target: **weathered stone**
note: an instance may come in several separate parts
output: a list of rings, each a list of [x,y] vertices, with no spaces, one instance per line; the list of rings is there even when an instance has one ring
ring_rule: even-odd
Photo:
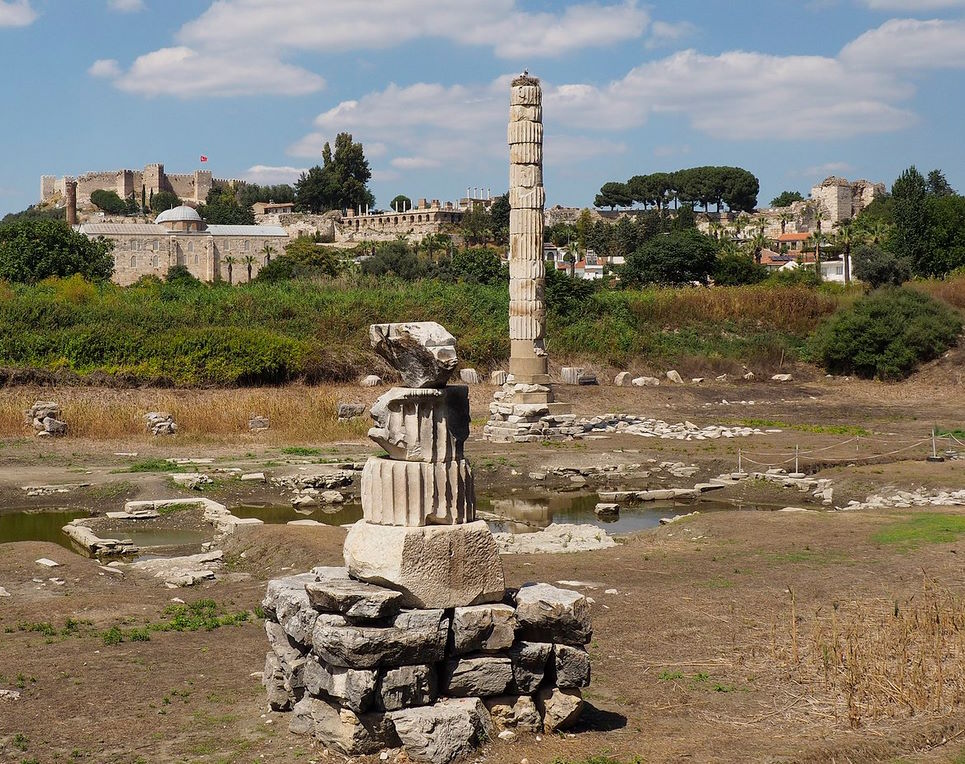
[[[474,656],[449,661],[446,665],[441,684],[443,694],[454,697],[487,697],[505,694],[513,682],[512,662],[509,658],[493,656]]]
[[[370,524],[414,527],[428,525],[460,524],[475,521],[475,503],[474,478],[469,462],[464,459],[438,462],[402,461],[373,457],[366,462],[361,479],[361,496],[364,519]]]
[[[280,624],[270,620],[265,620],[265,629],[270,647],[283,666],[289,666],[303,657],[303,651],[291,639]]]
[[[772,381],[784,382],[788,382],[793,380],[793,376],[790,374],[776,374],[771,377]]]
[[[49,416],[42,419],[43,430],[53,436],[62,436],[67,434],[67,423]]]
[[[379,386],[383,384],[381,377],[374,375],[366,375],[359,383],[361,387],[375,387]]]
[[[452,622],[453,649],[456,654],[462,654],[479,651],[488,652],[506,650],[513,645],[516,625],[515,612],[512,607],[502,604],[488,604],[455,608]]]
[[[308,734],[323,746],[334,748],[344,754],[351,756],[376,753],[386,748],[398,747],[399,742],[392,725],[383,713],[357,714],[350,710],[324,700],[306,696],[296,704],[289,728],[293,734]]]
[[[496,370],[490,373],[490,384],[497,386],[501,386],[507,383],[509,374],[503,370]]]
[[[378,675],[377,671],[333,666],[321,662],[312,655],[305,661],[302,671],[304,688],[313,696],[328,696],[357,713],[362,713],[374,707]]]
[[[362,416],[365,412],[366,408],[364,404],[360,403],[344,403],[340,402],[337,406],[337,417],[340,422],[347,421]]]
[[[591,372],[584,372],[578,376],[577,384],[581,386],[595,386],[599,384],[597,376]]]
[[[248,423],[249,430],[253,432],[260,432],[269,429],[270,425],[270,421],[268,417],[255,415],[249,418]]]
[[[301,645],[310,645],[314,623],[318,615],[312,608],[304,585],[315,580],[315,574],[308,573],[271,580],[268,584],[266,596],[262,604],[269,617],[273,616],[291,638]]]
[[[668,370],[666,374],[667,379],[675,383],[679,384],[683,384],[683,380],[680,374],[675,370]]]
[[[337,613],[355,619],[377,619],[396,616],[401,607],[403,596],[396,591],[354,580],[349,577],[347,568],[331,568],[332,573],[304,585],[312,607],[322,612]]]
[[[442,764],[446,764],[493,738],[496,734],[489,713],[480,699],[476,698],[442,700],[433,705],[390,712],[386,715],[391,719],[406,754],[414,760]]]
[[[292,706],[294,699],[285,684],[285,675],[278,657],[274,652],[267,653],[262,682],[267,694],[268,702],[271,709],[275,711],[282,711],[289,710]]]
[[[563,384],[571,385],[575,385],[579,384],[579,378],[584,372],[583,367],[562,367],[560,370],[560,377]]]
[[[322,614],[317,617],[312,635],[313,652],[331,665],[354,668],[394,667],[411,664],[430,663],[443,659],[448,635],[449,619],[441,609],[403,611],[386,626],[362,626],[353,624],[341,615]]]
[[[336,490],[327,490],[319,493],[318,500],[324,504],[342,504],[344,501],[344,495],[340,492]]]
[[[434,668],[429,665],[411,665],[385,670],[379,685],[379,695],[382,708],[389,711],[426,705],[431,703],[437,698],[437,682]]]
[[[411,388],[444,387],[458,364],[455,347],[455,338],[437,322],[408,322],[389,324],[375,324],[370,326],[369,335],[373,349],[401,374],[405,386]]]
[[[464,368],[460,370],[459,376],[461,381],[468,385],[480,384],[482,380],[478,372],[472,368]]]
[[[498,730],[512,730],[534,732],[542,731],[542,721],[533,699],[530,695],[511,695],[488,698],[483,701],[491,716],[494,726]]]
[[[405,594],[405,606],[423,608],[446,608],[501,601],[505,587],[501,563],[492,534],[484,521],[448,526],[431,526],[414,528],[374,525],[363,520],[356,523],[349,532],[344,545],[345,560],[351,576],[360,580],[396,589]]]
[[[580,645],[588,643],[592,636],[589,607],[586,597],[578,592],[559,588],[546,584],[527,584],[520,588],[516,595],[517,615],[521,636],[528,640]]]
[[[549,733],[559,730],[564,730],[572,725],[578,720],[583,707],[583,702],[579,690],[571,689],[561,689],[554,687],[544,687],[536,694],[536,705],[542,717],[544,732]]]
[[[630,372],[619,372],[614,379],[614,386],[629,386],[631,383],[631,376]]]
[[[595,505],[594,512],[597,516],[610,518],[619,516],[620,508],[619,503],[605,502],[600,502]]]
[[[589,655],[583,647],[574,647],[562,644],[556,644],[554,650],[555,684],[562,688],[581,688],[589,685],[591,673]]]
[[[378,398],[370,411],[376,425],[367,432],[370,438],[385,449],[392,459],[433,462],[463,459],[463,445],[469,434],[470,419],[468,389],[464,386],[448,386],[440,389],[393,388]]]
[[[43,428],[43,419],[50,418],[58,419],[61,415],[62,411],[60,406],[56,402],[48,401],[36,401],[30,408],[25,411],[25,424],[29,424],[38,430]]]
[[[652,387],[659,386],[660,380],[654,377],[646,376],[643,376],[632,379],[631,385],[637,387]]]
[[[549,643],[519,641],[507,652],[511,660],[515,687],[519,693],[534,693],[544,679],[550,658],[553,654],[553,644]]]

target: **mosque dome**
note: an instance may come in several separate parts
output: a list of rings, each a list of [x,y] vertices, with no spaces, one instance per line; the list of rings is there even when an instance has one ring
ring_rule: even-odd
[[[163,223],[184,222],[200,222],[201,218],[197,211],[191,207],[186,205],[182,205],[162,212],[155,218],[155,223],[159,224]]]

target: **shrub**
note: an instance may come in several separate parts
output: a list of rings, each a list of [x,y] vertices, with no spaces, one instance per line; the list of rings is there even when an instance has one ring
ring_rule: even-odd
[[[853,255],[853,270],[855,278],[868,284],[874,289],[887,285],[899,286],[911,277],[911,267],[909,262],[904,258],[890,251],[874,245],[865,245],[858,248]]]
[[[100,189],[93,191],[90,195],[90,199],[92,203],[105,212],[109,214],[122,214],[126,212],[127,208],[126,202],[113,190],[107,190]]]
[[[620,272],[623,283],[627,286],[650,284],[682,285],[695,282],[706,283],[715,266],[718,244],[713,239],[694,230],[684,230],[654,237],[628,256]]]
[[[102,238],[94,240],[74,231],[64,222],[40,219],[20,219],[15,222],[0,226],[0,280],[33,284],[52,276],[67,277],[77,274],[91,281],[108,279],[113,272],[114,262],[112,254],[113,243]]]
[[[829,372],[839,374],[856,374],[860,377],[896,380],[909,376],[921,363],[934,359],[954,345],[962,327],[961,317],[947,306],[920,292],[893,288],[878,291],[860,299],[849,309],[839,312],[818,329],[811,341],[813,353]]]
[[[160,213],[164,211],[178,206],[182,203],[179,197],[172,192],[162,190],[152,196],[150,202],[150,209],[156,214]]]
[[[759,283],[768,277],[768,272],[767,268],[756,263],[748,256],[736,253],[721,255],[717,260],[714,272],[714,282],[719,286],[734,286],[749,285]]]
[[[186,266],[181,264],[177,264],[169,268],[164,280],[170,284],[175,284],[185,286],[200,286],[202,282],[194,276]]]
[[[455,251],[449,264],[450,269],[456,278],[474,283],[487,284],[501,284],[508,281],[508,271],[503,265],[497,251],[484,247],[475,248],[461,248]]]

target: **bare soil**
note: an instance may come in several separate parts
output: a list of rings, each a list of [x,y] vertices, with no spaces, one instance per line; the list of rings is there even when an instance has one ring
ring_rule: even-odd
[[[952,602],[965,598],[965,535],[908,546],[882,543],[875,534],[923,510],[829,512],[814,498],[773,485],[747,482],[713,498],[814,509],[806,513],[744,511],[706,513],[628,537],[614,549],[580,554],[503,557],[508,583],[574,581],[594,600],[593,679],[583,723],[569,734],[522,737],[488,746],[481,759],[493,762],[575,761],[604,754],[626,761],[638,756],[647,762],[955,762],[965,755],[965,682],[914,708],[871,703],[850,719],[848,692],[822,672],[818,630],[833,622],[878,639],[890,616],[921,604],[925,585],[941,586]],[[255,613],[269,578],[319,565],[340,563],[343,529],[267,526],[244,529],[225,545],[230,575],[215,583],[174,591],[137,574],[118,576],[53,544],[23,543],[0,545],[0,583],[11,595],[0,599],[0,688],[21,690],[20,701],[0,700],[0,762],[321,762],[327,754],[288,733],[285,715],[267,712],[259,679],[268,643]],[[779,461],[799,446],[802,470],[835,480],[835,506],[889,488],[965,488],[965,460],[925,463],[931,427],[963,428],[965,401],[960,381],[932,377],[898,386],[827,380],[800,383],[711,384],[649,389],[560,388],[557,397],[572,401],[578,413],[626,412],[700,424],[774,421],[783,432],[745,439],[681,442],[622,436],[550,446],[469,443],[480,495],[495,496],[531,490],[530,472],[541,467],[682,461],[700,467],[695,478],[591,479],[591,488],[625,484],[686,485],[737,467],[738,452],[759,462]],[[363,441],[285,443],[319,448],[324,456],[302,458],[281,453],[282,444],[256,436],[208,437],[198,434],[167,439],[77,440],[7,439],[0,450],[0,507],[57,504],[112,510],[128,498],[159,498],[179,494],[162,474],[118,472],[133,460],[113,453],[138,451],[138,458],[211,455],[222,465],[296,473],[318,459],[359,460],[375,450]],[[171,599],[213,599],[225,612],[252,611],[248,622],[207,631],[151,631],[149,641],[105,644],[103,633],[113,625],[126,630],[162,621]],[[965,624],[958,623],[958,639],[922,661],[945,659],[945,678],[960,676],[965,646]],[[270,489],[225,480],[205,494],[230,501],[269,496]],[[22,485],[91,482],[64,497],[27,499]],[[473,389],[474,430],[481,425],[492,388]],[[334,395],[369,402],[377,393],[333,387]],[[883,655],[877,671],[884,677],[895,656]],[[48,571],[34,562],[44,556],[62,565]],[[927,511],[961,515],[961,506]]]

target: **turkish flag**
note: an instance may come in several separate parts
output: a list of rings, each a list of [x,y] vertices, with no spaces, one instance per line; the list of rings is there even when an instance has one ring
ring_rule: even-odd
[[[200,157],[200,161],[203,162],[207,162],[208,160],[207,156],[205,155],[201,155]]]

